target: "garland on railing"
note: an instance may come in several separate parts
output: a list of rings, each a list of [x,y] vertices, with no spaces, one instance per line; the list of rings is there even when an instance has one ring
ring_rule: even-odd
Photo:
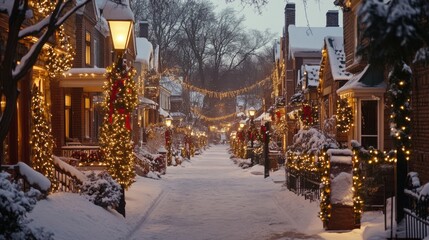
[[[320,203],[320,208],[319,217],[325,225],[326,225],[329,220],[331,216],[332,205],[330,200],[331,192],[330,167],[330,160],[326,153],[326,150],[324,149],[319,156],[320,167],[321,175],[321,180]]]
[[[247,87],[235,90],[222,92],[205,89],[197,87],[185,82],[181,81],[180,82],[181,85],[185,88],[191,91],[194,91],[199,92],[211,98],[219,98],[219,99],[236,97],[237,96],[255,89],[271,82],[271,81],[270,77],[268,77],[255,83]]]
[[[356,140],[351,142],[353,154],[353,186],[354,194],[353,199],[355,220],[360,221],[361,216],[363,211],[364,201],[362,198],[364,189],[363,188],[363,175],[361,167],[361,163],[374,164],[393,164],[396,159],[396,155],[394,149],[388,152],[375,149],[371,147],[367,150],[362,147]]]

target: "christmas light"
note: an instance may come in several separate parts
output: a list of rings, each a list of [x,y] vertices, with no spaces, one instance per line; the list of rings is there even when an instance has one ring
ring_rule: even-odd
[[[337,127],[337,131],[344,133],[349,132],[351,128],[353,125],[353,115],[352,108],[349,104],[347,99],[341,99],[337,100],[337,106],[336,113],[337,121],[336,125]]]
[[[59,186],[57,179],[55,176],[55,170],[52,156],[53,154],[54,143],[54,139],[52,135],[52,130],[51,126],[49,122],[50,115],[45,107],[46,107],[43,96],[38,87],[34,85],[32,90],[31,109],[31,136],[30,143],[31,147],[32,163],[34,169],[42,174],[48,178],[51,182],[51,187],[50,191],[54,192],[54,191],[58,190]]]
[[[122,186],[126,189],[133,183],[135,175],[134,168],[134,162],[133,147],[131,137],[131,129],[130,124],[132,111],[137,107],[138,100],[135,88],[135,83],[132,78],[136,72],[134,68],[127,69],[126,66],[119,66],[113,65],[113,67],[108,67],[106,71],[107,80],[104,87],[105,93],[105,100],[103,104],[103,109],[105,113],[101,130],[100,139],[100,146],[107,164],[109,174]]]
[[[61,25],[58,32],[58,41],[55,46],[49,46],[46,52],[47,57],[45,66],[48,73],[51,78],[55,78],[58,77],[66,71],[68,71],[72,66],[75,54],[74,49],[70,41],[70,36],[66,35],[65,30],[63,25]]]

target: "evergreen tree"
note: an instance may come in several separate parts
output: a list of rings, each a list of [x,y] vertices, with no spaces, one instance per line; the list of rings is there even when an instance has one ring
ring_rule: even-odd
[[[32,164],[34,169],[42,174],[48,178],[51,182],[51,191],[54,191],[58,189],[58,182],[55,176],[54,171],[54,167],[52,155],[53,155],[54,139],[52,135],[52,130],[49,119],[49,114],[46,110],[46,105],[43,97],[41,92],[38,87],[34,83],[32,91],[33,91],[31,103],[31,139],[30,141],[32,153]]]
[[[106,95],[103,107],[105,114],[103,121],[103,125],[101,129],[100,142],[101,148],[107,163],[109,173],[125,190],[131,185],[135,176],[134,167],[133,145],[131,135],[131,128],[130,124],[132,112],[137,105],[137,93],[135,89],[135,83],[132,78],[135,74],[135,70],[122,66],[114,65],[113,68],[107,68],[107,81],[104,87]]]

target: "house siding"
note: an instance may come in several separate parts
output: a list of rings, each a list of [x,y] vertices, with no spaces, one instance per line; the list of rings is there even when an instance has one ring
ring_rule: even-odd
[[[412,99],[411,97],[412,105],[412,142],[413,154],[409,166],[409,170],[412,171],[418,172],[421,182],[424,183],[429,182],[429,121],[426,120],[429,119],[429,69],[423,65],[418,65],[413,68],[414,76],[412,90]]]

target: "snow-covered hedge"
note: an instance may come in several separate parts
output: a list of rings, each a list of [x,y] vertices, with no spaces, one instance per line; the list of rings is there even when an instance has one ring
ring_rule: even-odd
[[[104,208],[115,208],[118,206],[121,196],[121,186],[114,180],[112,178],[108,173],[103,171],[97,174],[94,172],[92,172],[86,176],[88,180],[84,182],[81,187],[81,194],[85,195],[87,199],[95,204]]]
[[[9,180],[10,174],[4,172],[0,172],[0,240],[13,239],[32,239],[49,240],[53,239],[53,234],[45,231],[42,229],[30,229],[27,225],[31,220],[26,218],[26,214],[33,209],[41,193],[37,189],[32,189],[25,193],[20,190],[18,184],[13,183]]]

